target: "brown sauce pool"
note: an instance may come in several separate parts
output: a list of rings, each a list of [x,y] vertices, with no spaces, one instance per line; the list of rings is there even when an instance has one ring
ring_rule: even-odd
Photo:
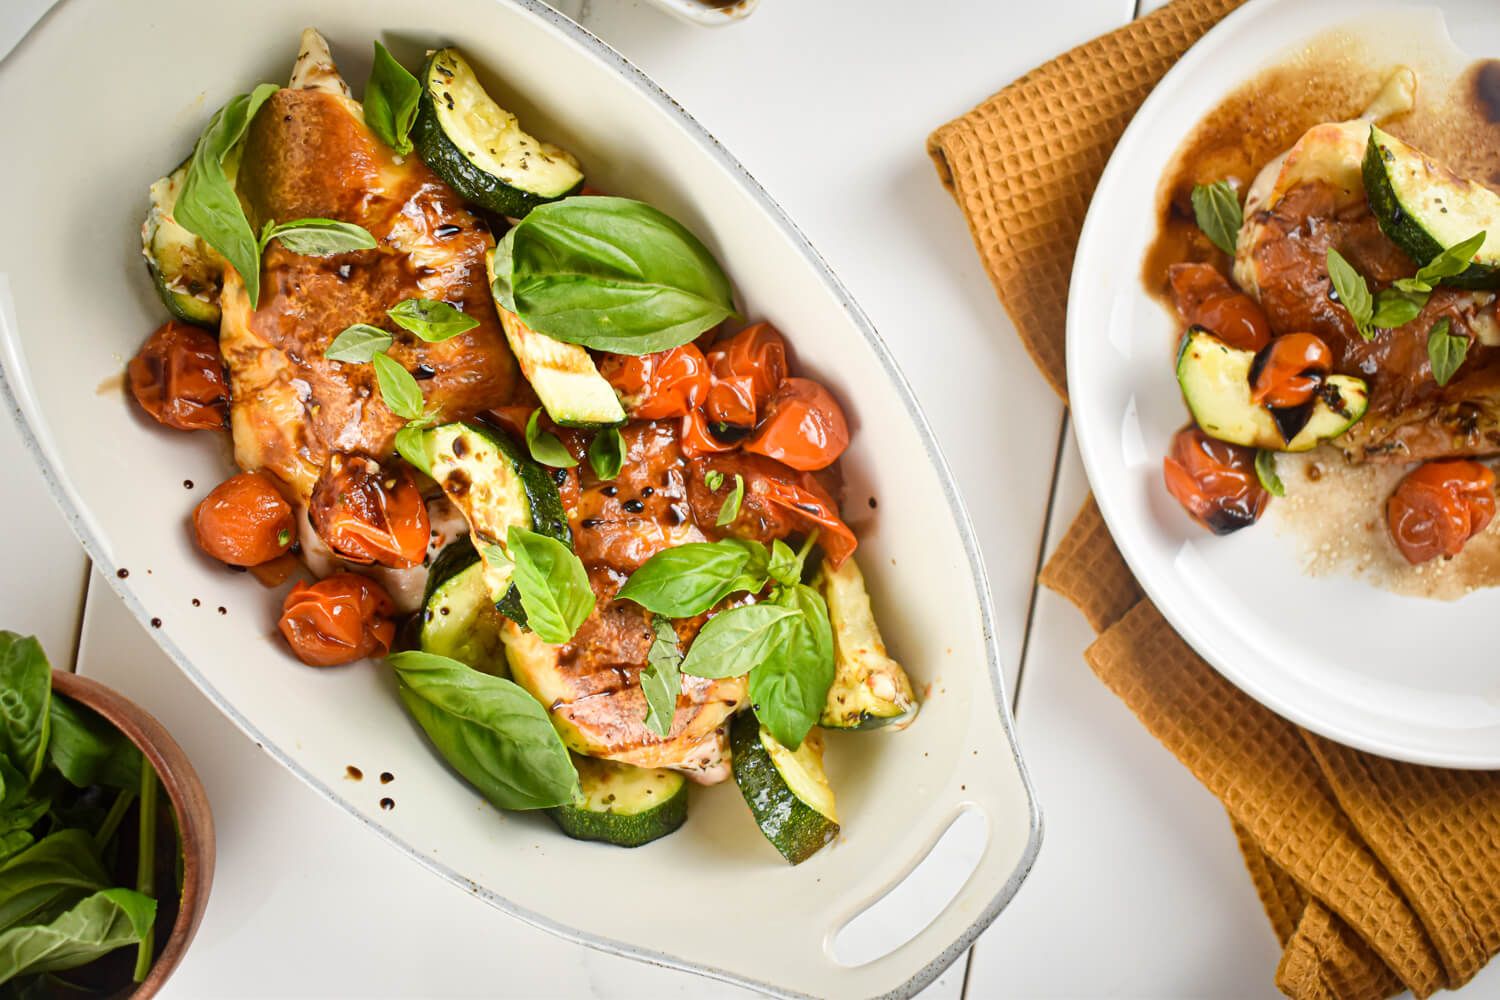
[[[1419,73],[1417,108],[1381,126],[1463,174],[1500,189],[1500,60],[1484,60],[1465,65],[1447,59],[1441,39],[1407,39],[1399,59],[1372,56],[1366,42],[1351,32],[1334,31],[1311,42],[1286,61],[1264,71],[1232,92],[1184,140],[1156,192],[1158,231],[1144,258],[1140,275],[1144,288],[1176,318],[1167,283],[1168,267],[1178,262],[1209,262],[1227,274],[1232,261],[1196,227],[1190,197],[1193,186],[1228,179],[1242,198],[1262,167],[1290,147],[1311,126],[1358,117],[1398,65],[1409,65]],[[1448,599],[1500,583],[1500,518],[1454,558],[1412,568],[1398,555],[1384,528],[1384,502],[1410,465],[1390,463],[1352,466],[1336,448],[1325,446],[1303,456],[1281,455],[1278,468],[1288,495],[1273,502],[1267,520],[1297,541],[1304,571],[1310,574],[1353,573],[1380,587],[1400,593]],[[1163,345],[1163,365],[1171,364],[1171,345]]]

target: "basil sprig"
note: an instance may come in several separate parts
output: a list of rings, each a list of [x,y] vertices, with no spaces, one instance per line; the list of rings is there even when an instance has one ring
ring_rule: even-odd
[[[1428,332],[1427,349],[1433,377],[1439,386],[1446,386],[1465,361],[1469,347],[1468,337],[1452,333],[1449,317],[1441,317]]]
[[[157,905],[154,899],[134,890],[123,888],[109,888],[88,895],[46,923],[16,926],[0,933],[0,983],[21,975],[74,968],[93,961],[119,948],[142,943],[153,928]]]
[[[407,709],[446,761],[497,808],[512,810],[547,808],[572,802],[579,788],[576,770],[566,749],[541,704],[514,682],[472,669],[451,658],[411,650],[386,657],[395,672],[398,692]]]
[[[680,667],[683,657],[678,645],[676,633],[669,620],[654,616],[652,622],[654,638],[648,653],[647,667],[640,673],[640,684],[647,703],[646,726],[661,737],[669,736],[674,721],[677,700],[681,690],[681,678]]]
[[[617,427],[607,427],[597,432],[590,444],[588,455],[592,469],[598,479],[606,481],[615,479],[619,476],[627,457],[627,447],[623,437]]]
[[[387,311],[392,320],[424,341],[432,343],[440,342],[477,327],[480,322],[445,301],[416,298],[404,300]]]
[[[173,215],[178,223],[217,250],[239,273],[252,308],[258,305],[260,279],[259,266],[260,244],[250,225],[236,192],[223,167],[224,160],[240,141],[257,111],[279,87],[271,84],[260,84],[250,93],[234,97],[213,116],[196,144]]]
[[[783,621],[781,645],[749,671],[749,693],[758,718],[783,745],[795,749],[821,716],[835,672],[832,631],[826,602],[812,587],[798,583],[778,588],[772,599],[775,605],[795,612],[795,616]]]
[[[750,558],[747,548],[736,540],[727,539],[717,542],[695,542],[669,548],[655,554],[633,573],[616,595],[616,600],[631,600],[655,614],[671,618],[687,618],[703,613],[736,590],[750,591],[753,580],[741,580]],[[763,575],[755,591],[764,586],[765,579]]]
[[[358,323],[343,330],[325,349],[324,356],[330,360],[353,363],[368,363],[373,361],[375,355],[386,351],[394,341],[389,332],[368,324]]]
[[[375,41],[371,72],[364,91],[363,110],[366,123],[377,138],[400,154],[409,154],[413,148],[409,135],[416,117],[422,87],[417,78],[402,66],[379,41]]]
[[[579,559],[567,545],[554,538],[513,525],[508,528],[506,547],[508,556],[514,563],[514,581],[520,592],[521,602],[527,616],[527,627],[548,643],[557,644],[568,642],[595,608],[595,597],[587,572]]]
[[[1327,250],[1327,268],[1334,290],[1345,307],[1363,340],[1372,340],[1376,330],[1396,328],[1412,321],[1418,316],[1441,280],[1463,273],[1486,240],[1486,233],[1482,231],[1442,252],[1410,278],[1397,279],[1391,286],[1372,296],[1366,279],[1334,248]]]
[[[1191,201],[1194,211],[1196,223],[1214,245],[1231,256],[1235,255],[1238,234],[1243,222],[1242,210],[1237,193],[1227,181],[1221,180],[1208,185],[1195,185],[1191,193]]]
[[[638,201],[614,197],[578,196],[538,206],[505,235],[493,256],[495,297],[530,328],[558,340],[618,354],[641,355],[685,344],[734,314],[731,283],[707,248],[688,229],[658,210]]]
[[[322,257],[360,250],[373,249],[377,244],[371,233],[356,224],[325,218],[302,218],[278,224],[267,221],[258,242],[258,252],[262,252],[272,239],[278,239],[287,250],[300,255]]]
[[[377,352],[372,359],[378,386],[386,406],[395,414],[409,420],[422,418],[424,403],[420,385],[407,369],[385,353]]]
[[[540,464],[554,468],[572,468],[579,464],[559,438],[551,432],[541,429],[540,422],[542,408],[538,407],[529,416],[524,432],[525,440],[531,457]]]

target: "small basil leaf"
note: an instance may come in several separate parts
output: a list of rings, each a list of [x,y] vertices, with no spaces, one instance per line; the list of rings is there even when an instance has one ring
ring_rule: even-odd
[[[395,435],[394,446],[398,454],[415,468],[431,477],[431,459],[427,446],[426,430],[431,424],[431,420],[426,417],[409,421]]]
[[[122,789],[139,788],[142,756],[139,750],[120,730],[91,710],[54,695],[50,705],[50,736],[47,755],[53,767],[71,784],[80,788],[101,785]]]
[[[778,741],[794,751],[821,716],[834,675],[834,656],[832,632],[825,601],[814,589],[802,584],[779,589],[773,603],[797,612],[796,616],[785,621],[783,642],[749,675],[749,691],[756,715]]]
[[[304,218],[267,227],[263,232],[260,241],[262,249],[273,239],[278,239],[287,250],[300,255],[321,257],[359,250],[372,249],[378,244],[368,231],[357,225],[332,219]]]
[[[728,609],[710,618],[695,638],[681,666],[682,673],[712,679],[740,676],[749,673],[767,659],[784,638],[787,620],[800,616],[798,611],[771,603],[761,603]]]
[[[422,87],[417,78],[403,67],[380,42],[375,41],[371,73],[366,85],[363,102],[364,118],[371,131],[386,145],[402,154],[409,154],[413,147],[408,137],[416,117]]]
[[[796,554],[784,541],[777,539],[773,541],[767,568],[768,575],[779,583],[789,586],[800,582],[801,563]]]
[[[514,567],[514,562],[506,552],[502,546],[494,542],[483,542],[477,547],[486,564],[499,569],[508,569]]]
[[[93,893],[47,923],[15,926],[0,934],[0,983],[24,974],[71,969],[91,962],[119,948],[139,944],[152,929],[156,914],[156,901],[134,889],[112,888]]]
[[[1437,321],[1429,332],[1427,348],[1433,379],[1442,387],[1449,382],[1465,361],[1470,342],[1467,337],[1451,333],[1451,324],[1446,316]]]
[[[1276,470],[1276,452],[1266,449],[1262,449],[1257,452],[1255,460],[1255,470],[1261,486],[1274,496],[1282,498],[1285,494],[1284,485]]]
[[[526,215],[510,234],[510,290],[516,311],[529,328],[556,339],[614,353],[640,355],[685,344],[734,314],[731,284],[710,252],[690,231],[664,213],[640,202],[614,197],[580,196],[541,205]]]
[[[1326,261],[1329,276],[1339,300],[1349,313],[1360,335],[1368,341],[1373,335],[1370,326],[1373,313],[1373,301],[1365,280],[1351,264],[1335,249],[1330,247],[1327,252]]]
[[[744,481],[741,474],[736,473],[734,477],[735,483],[733,489],[722,505],[716,519],[716,526],[723,527],[732,523],[737,517],[739,513],[744,494]]]
[[[735,537],[728,537],[716,544],[736,546],[747,553],[747,562],[737,578],[726,588],[725,595],[741,591],[756,595],[765,588],[770,579],[769,572],[770,552],[764,545],[754,540]]]
[[[1195,185],[1190,196],[1197,225],[1219,249],[1232,256],[1235,252],[1238,234],[1243,222],[1242,211],[1238,196],[1228,181],[1221,180],[1209,185]]]
[[[1381,329],[1394,329],[1415,319],[1427,302],[1428,292],[1413,292],[1396,289],[1385,289],[1376,294],[1374,301],[1374,311],[1369,325]]]
[[[388,315],[400,326],[427,342],[440,342],[479,326],[477,320],[444,301],[414,298],[402,301],[388,311]]]
[[[0,867],[0,932],[20,924],[48,920],[88,894],[108,887],[112,880],[98,856],[93,837],[86,830],[71,828],[53,833],[10,857]]]
[[[493,278],[491,285],[492,294],[499,306],[511,313],[517,312],[512,285],[512,252],[515,231],[513,227],[498,241],[492,255],[491,271]]]
[[[1392,283],[1394,288],[1402,292],[1406,292],[1414,296],[1421,296],[1425,299],[1433,290],[1433,285],[1417,276],[1407,278],[1398,278]]]
[[[1426,284],[1430,288],[1444,278],[1456,276],[1466,271],[1474,256],[1484,244],[1487,236],[1486,232],[1482,231],[1453,246],[1445,249],[1430,262],[1418,270],[1415,280]]]
[[[36,780],[45,760],[50,728],[51,668],[37,638],[0,630],[0,754],[22,778],[19,789],[5,788],[5,799],[10,800],[25,790],[25,785]]]
[[[730,592],[730,588],[740,576],[750,558],[747,551],[729,540],[713,543],[690,543],[659,551],[635,571],[616,595],[616,600],[631,600],[655,614],[673,618],[686,618],[705,612]]]
[[[704,482],[708,489],[715,492],[722,486],[724,479],[722,471],[715,469],[710,469],[705,473]]]
[[[592,440],[588,453],[590,463],[596,477],[601,480],[612,480],[617,478],[627,458],[627,446],[618,428],[608,427],[597,432]]]
[[[508,530],[506,547],[514,564],[514,582],[519,589],[528,627],[547,643],[560,644],[569,641],[595,608],[595,596],[585,567],[569,547],[556,539],[513,525]]]
[[[352,363],[367,363],[373,361],[375,355],[385,351],[392,345],[393,339],[390,333],[372,325],[360,323],[346,327],[330,344],[323,354],[329,360]]]
[[[578,463],[555,434],[541,429],[539,423],[542,410],[540,406],[531,413],[525,428],[525,438],[531,457],[540,464],[555,468],[574,468]]]
[[[410,650],[386,657],[396,674],[399,694],[407,709],[448,763],[490,802],[501,809],[520,810],[547,808],[572,802],[578,788],[577,774],[567,751],[542,706],[523,689],[511,681],[471,669],[454,659]]]
[[[260,84],[249,94],[236,96],[214,115],[197,142],[173,214],[176,222],[202,239],[220,253],[239,274],[252,308],[258,305],[260,274],[260,243],[251,228],[237,194],[223,168],[224,159],[240,141],[254,116],[269,97],[279,89],[276,85]]]
[[[682,658],[674,628],[669,620],[654,616],[652,623],[655,638],[648,652],[647,665],[640,675],[640,684],[647,703],[646,726],[664,739],[670,734],[674,720],[677,701],[681,688],[680,666]]]
[[[34,837],[26,830],[13,830],[0,834],[0,862],[7,861],[34,843]]]
[[[412,421],[423,416],[423,397],[418,381],[400,364],[383,352],[373,355],[374,368],[382,398],[388,409],[398,416]]]

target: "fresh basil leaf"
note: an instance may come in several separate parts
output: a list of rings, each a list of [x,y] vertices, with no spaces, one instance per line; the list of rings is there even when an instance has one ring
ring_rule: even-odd
[[[722,505],[716,519],[716,526],[724,527],[732,523],[738,517],[744,494],[744,481],[741,474],[735,473],[734,477],[735,483],[733,489]]]
[[[1465,361],[1470,342],[1467,337],[1452,333],[1450,321],[1446,316],[1436,322],[1430,331],[1427,341],[1427,351],[1434,380],[1441,386],[1445,386],[1453,377]]]
[[[486,564],[501,569],[508,569],[514,567],[514,562],[506,552],[502,546],[494,542],[484,542],[479,545],[478,549]]]
[[[152,929],[156,913],[156,901],[138,891],[113,887],[89,895],[46,924],[30,924],[13,927],[0,934],[0,983],[24,974],[77,968],[120,948],[139,944]]]
[[[386,657],[396,674],[398,693],[411,714],[446,761],[497,808],[512,810],[547,808],[572,802],[578,791],[578,776],[566,749],[543,708],[528,692],[509,680],[476,671],[453,659],[424,652],[406,651]]]
[[[1276,470],[1276,452],[1266,449],[1261,449],[1257,451],[1254,465],[1257,477],[1262,487],[1275,497],[1282,497],[1286,494],[1284,485]]]
[[[601,480],[612,480],[617,478],[628,456],[627,447],[623,437],[617,427],[607,427],[597,431],[590,444],[588,455],[595,476]]]
[[[747,553],[747,562],[737,578],[733,581],[725,591],[726,595],[741,591],[758,595],[766,586],[770,579],[769,571],[770,553],[767,547],[755,540],[735,537],[727,537],[716,544],[733,545]]]
[[[423,396],[418,382],[402,365],[383,352],[378,352],[372,358],[378,385],[385,405],[396,415],[412,421],[423,417]]]
[[[223,168],[224,159],[241,140],[254,116],[269,97],[279,89],[275,84],[259,84],[251,93],[235,97],[215,114],[196,144],[173,214],[176,222],[202,239],[220,253],[240,275],[252,308],[257,307],[260,287],[260,244],[248,221],[238,197]]]
[[[555,434],[541,429],[539,422],[542,410],[539,406],[529,417],[525,429],[525,438],[531,457],[540,464],[555,468],[571,468],[579,464]]]
[[[813,588],[800,584],[779,589],[773,601],[776,605],[796,611],[797,616],[786,621],[782,643],[749,675],[749,693],[757,717],[780,743],[795,751],[821,716],[835,672],[832,630],[825,601]]]
[[[433,424],[433,419],[428,415],[407,422],[395,435],[394,446],[397,453],[411,465],[431,477],[431,457],[427,448],[428,440],[424,432]]]
[[[140,750],[117,728],[87,707],[73,703],[62,697],[52,697],[50,709],[50,736],[48,751],[50,763],[68,782],[79,788],[100,785],[121,789],[133,789],[139,787],[142,756]]]
[[[724,479],[722,471],[715,469],[710,469],[705,473],[704,482],[707,487],[710,491],[716,491],[722,486]]]
[[[750,559],[747,550],[729,540],[712,543],[689,543],[659,551],[635,571],[616,595],[616,600],[631,600],[655,614],[673,618],[686,618],[705,612],[728,594]]]
[[[1413,292],[1396,289],[1385,289],[1375,295],[1373,314],[1370,322],[1371,326],[1380,329],[1393,329],[1414,320],[1425,305],[1428,297],[1428,292]]]
[[[51,919],[85,896],[109,886],[112,880],[97,854],[92,836],[82,829],[64,829],[48,836],[9,858],[0,867],[0,933],[19,924],[43,922]]]
[[[512,285],[512,255],[515,231],[513,226],[504,236],[497,241],[495,249],[492,253],[492,262],[491,271],[493,278],[491,285],[492,294],[500,307],[513,314],[517,312]]]
[[[0,630],[0,753],[22,778],[22,789],[5,788],[6,800],[24,790],[24,785],[36,780],[44,763],[50,729],[51,669],[39,642],[33,637]]]
[[[417,78],[402,66],[379,41],[375,41],[371,72],[364,92],[363,111],[366,124],[383,143],[403,155],[411,153],[413,148],[409,135],[416,118],[422,88]]]
[[[329,360],[351,363],[367,363],[373,361],[375,355],[386,351],[394,341],[389,332],[368,324],[358,323],[345,328],[329,345],[323,354]]]
[[[1373,333],[1370,328],[1373,314],[1373,300],[1366,281],[1350,263],[1335,249],[1331,247],[1327,250],[1326,261],[1328,273],[1338,298],[1350,315],[1360,335],[1366,340],[1372,339]]]
[[[1415,280],[1426,285],[1429,291],[1444,278],[1456,276],[1467,270],[1475,255],[1484,244],[1487,236],[1486,232],[1482,231],[1444,250],[1432,260],[1418,270]]]
[[[734,314],[731,284],[708,249],[691,232],[665,214],[641,202],[615,197],[579,196],[541,205],[526,215],[510,234],[510,288],[516,311],[529,328],[562,341],[614,353],[640,355],[683,345]]]
[[[767,569],[768,575],[779,583],[790,586],[800,582],[801,563],[796,554],[784,541],[777,539],[773,541]]]
[[[0,862],[6,861],[27,848],[34,843],[34,838],[28,830],[12,830],[0,834]]]
[[[520,591],[521,601],[527,617],[527,627],[548,643],[559,644],[569,641],[595,608],[595,597],[587,572],[581,562],[568,546],[554,538],[513,525],[508,530],[506,548],[515,565],[513,580]]]
[[[1194,210],[1196,223],[1214,245],[1231,256],[1235,254],[1238,234],[1243,222],[1242,210],[1237,193],[1227,181],[1221,180],[1209,185],[1195,185],[1191,193],[1191,202]]]
[[[646,726],[664,739],[669,735],[674,721],[677,702],[681,689],[680,666],[682,659],[675,630],[669,620],[655,616],[652,621],[654,640],[648,652],[647,665],[640,675],[640,684],[647,703]]]
[[[787,620],[799,617],[799,611],[771,603],[761,603],[733,608],[717,614],[708,620],[693,641],[681,666],[682,673],[712,679],[740,676],[751,672],[771,655],[785,637]]]
[[[263,231],[259,242],[262,250],[273,239],[278,239],[288,251],[305,256],[321,257],[374,248],[378,243],[368,231],[357,225],[337,220],[318,218],[303,218],[275,225],[267,224]]]
[[[411,298],[402,301],[388,311],[388,315],[401,327],[408,330],[424,341],[432,343],[441,342],[479,326],[479,322],[445,301],[416,298]]]

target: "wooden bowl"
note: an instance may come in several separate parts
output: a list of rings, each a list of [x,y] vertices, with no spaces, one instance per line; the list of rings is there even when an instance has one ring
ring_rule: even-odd
[[[179,964],[200,925],[212,885],[215,857],[215,832],[209,801],[199,777],[181,746],[155,718],[138,705],[97,681],[67,671],[53,670],[53,691],[91,709],[111,723],[138,747],[154,769],[175,813],[183,860],[183,879],[178,912],[170,934],[158,953],[145,980],[130,994],[133,1000],[143,1000],[155,996]]]

